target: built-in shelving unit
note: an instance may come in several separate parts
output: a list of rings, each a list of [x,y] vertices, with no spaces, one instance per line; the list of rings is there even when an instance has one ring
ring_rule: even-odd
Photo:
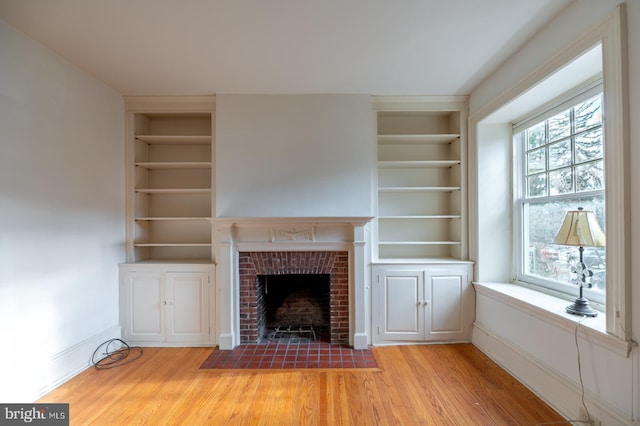
[[[213,201],[214,175],[213,169],[215,112],[213,98],[127,98],[128,186],[129,208],[127,262],[152,261],[204,261],[212,259],[211,219],[214,213]]]
[[[412,101],[405,98],[387,98],[381,97],[374,100],[377,128],[378,179],[377,192],[377,213],[375,227],[377,260],[382,261],[396,259],[451,259],[460,260],[466,258],[466,207],[465,198],[466,174],[464,161],[466,153],[465,138],[466,102],[456,98],[446,102],[431,103],[427,100]]]

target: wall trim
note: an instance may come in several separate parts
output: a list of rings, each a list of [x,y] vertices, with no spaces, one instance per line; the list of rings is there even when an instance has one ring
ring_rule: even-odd
[[[34,401],[71,379],[86,369],[91,366],[91,358],[97,347],[108,340],[122,337],[122,328],[118,325],[114,325],[99,333],[53,355],[49,359],[49,365],[48,370],[50,374],[50,378],[48,383],[43,383],[42,386],[33,397]]]
[[[480,350],[509,373],[530,390],[567,419],[579,419],[581,406],[581,392],[579,388],[556,371],[552,371],[533,358],[494,334],[483,324],[476,321],[473,326],[472,343]],[[623,412],[596,399],[586,391],[585,401],[592,417],[607,425],[629,425],[635,423]]]
[[[516,308],[544,321],[552,326],[560,328],[568,332],[572,333],[579,319],[582,320],[581,325],[582,330],[588,337],[589,341],[619,356],[629,358],[633,349],[636,345],[631,342],[623,340],[614,335],[606,333],[604,319],[601,315],[596,318],[584,318],[566,313],[564,309],[570,302],[555,296],[514,283],[490,283],[473,281],[475,292],[484,295]]]

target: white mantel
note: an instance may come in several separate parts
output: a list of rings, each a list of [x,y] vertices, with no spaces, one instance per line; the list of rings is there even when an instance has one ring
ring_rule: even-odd
[[[238,253],[244,251],[347,251],[349,255],[349,343],[356,349],[365,349],[370,342],[368,314],[370,307],[370,277],[368,273],[369,234],[367,226],[372,217],[349,217],[221,217],[213,219],[216,271],[216,318],[218,342],[220,349],[227,350],[232,349],[240,343],[239,320],[239,288]]]

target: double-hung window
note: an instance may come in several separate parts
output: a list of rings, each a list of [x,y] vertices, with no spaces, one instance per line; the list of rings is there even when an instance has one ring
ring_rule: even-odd
[[[544,109],[524,118],[514,125],[514,140],[516,157],[515,180],[516,273],[518,280],[576,296],[578,288],[572,282],[571,268],[577,263],[579,253],[577,247],[555,245],[553,241],[567,211],[581,207],[594,212],[600,225],[606,233],[605,182],[604,158],[605,146],[603,123],[603,98],[601,81],[595,81],[572,92]],[[585,296],[594,302],[604,304],[606,288],[606,260],[604,247],[585,247],[584,262],[593,272],[592,289],[585,289]]]

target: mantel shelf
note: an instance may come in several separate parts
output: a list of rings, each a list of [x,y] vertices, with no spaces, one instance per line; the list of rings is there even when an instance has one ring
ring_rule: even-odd
[[[211,220],[216,223],[235,225],[256,225],[260,226],[267,225],[274,225],[323,224],[352,224],[356,225],[365,224],[371,221],[374,217],[368,216],[363,217],[359,216],[335,217],[331,216],[310,217],[216,217]]]

